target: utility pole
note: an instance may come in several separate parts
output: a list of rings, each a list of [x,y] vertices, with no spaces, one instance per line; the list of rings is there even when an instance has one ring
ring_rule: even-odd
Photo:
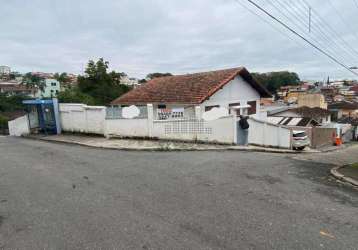
[[[311,33],[311,15],[312,9],[309,5],[309,33]]]

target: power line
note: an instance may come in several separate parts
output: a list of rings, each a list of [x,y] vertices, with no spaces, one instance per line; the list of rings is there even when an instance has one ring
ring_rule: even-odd
[[[354,3],[358,10],[358,4],[357,0],[353,0]]]
[[[314,48],[320,52],[325,55],[333,61],[335,62],[349,71],[355,75],[358,76],[358,73],[357,73],[352,70],[347,66],[325,51],[311,42],[306,38],[297,32],[279,19],[274,16],[266,10],[251,0],[246,0],[250,3],[268,16],[272,19],[277,22],[283,26],[288,30],[309,44]]]
[[[350,57],[353,62],[356,62],[357,58],[358,58],[358,53],[351,47],[346,45],[345,43],[341,44],[336,41],[336,39],[332,39],[332,34],[328,35],[329,31],[327,33],[327,28],[326,30],[324,26],[322,26],[320,21],[318,19],[316,22],[316,15],[312,15],[311,20],[309,20],[313,23],[311,25],[311,29],[312,31],[316,31],[320,34],[317,38],[325,42],[329,45],[332,46],[332,51],[334,51],[339,54],[340,50]],[[304,20],[309,18],[310,17],[301,14],[302,10],[304,14],[310,10],[315,10],[310,6],[306,6],[308,7],[306,10],[304,6],[300,5],[298,1],[293,1],[293,5],[291,1],[290,3],[293,8],[290,8],[294,11],[293,16],[297,16],[297,18],[301,18]],[[306,33],[308,36],[312,36],[317,33],[313,32]],[[354,56],[350,53],[355,53],[357,56]],[[287,8],[286,9],[287,11],[291,11]],[[339,39],[341,37],[335,36]],[[283,2],[287,5],[286,1]]]
[[[292,41],[302,46],[303,46],[303,44],[299,42],[295,39],[285,33],[281,30],[275,26],[270,22],[252,10],[244,4],[238,0],[233,0],[235,1],[244,8],[251,13],[270,26],[275,30],[284,36],[288,38]]]
[[[313,33],[307,31],[306,27],[307,27],[306,23],[303,22],[302,19],[305,21],[306,17],[300,18],[296,16],[301,14],[299,11],[298,13],[291,8],[291,9],[279,1],[275,1],[281,6],[277,7],[274,3],[269,0],[266,1],[269,1],[274,8],[283,15],[286,19],[297,27],[301,32],[306,34],[314,42],[322,47],[326,47],[325,46],[324,44],[317,40],[313,34]],[[331,47],[326,46],[327,47],[326,49],[330,51],[332,54],[336,50],[329,48]],[[323,40],[328,41],[329,44],[331,44],[331,40],[326,38],[327,39],[320,39],[321,41]],[[295,21],[293,17],[295,17],[298,22],[298,23]],[[323,34],[322,32],[323,36],[325,36],[324,32]],[[302,24],[303,28],[301,26]]]
[[[288,8],[287,5],[285,5],[279,1],[273,1],[279,4],[281,6],[278,6],[269,0],[267,0],[274,8],[290,22],[296,26],[301,32],[306,34],[310,39],[316,43],[316,45],[321,45],[319,46],[323,47],[333,55],[336,53],[338,48],[338,55],[341,55],[340,51],[341,47],[335,43],[332,43],[332,39],[331,39],[323,32],[319,29],[319,32],[322,34],[319,42],[313,34],[313,32],[308,32],[307,29],[307,24],[302,21],[306,19],[304,16],[303,19],[301,13],[296,11],[292,8]],[[355,59],[350,53],[345,51],[343,47],[343,52],[344,52],[349,56],[355,60]],[[328,43],[329,45],[333,45],[333,48],[330,47],[332,46],[328,46],[323,43],[324,41]],[[340,60],[345,58],[341,57]],[[292,17],[296,17],[296,19],[294,18]],[[336,58],[338,58],[337,56],[336,54]],[[300,16],[301,18],[297,17]],[[302,25],[303,27],[300,26]],[[342,60],[345,61],[347,60]]]
[[[343,16],[341,14],[332,2],[333,1],[329,0],[328,1],[339,17],[343,25],[344,25],[349,28],[352,33],[357,41],[358,41],[358,38],[356,34],[350,27],[349,23],[346,22],[345,18],[343,18]]]
[[[332,26],[327,23],[319,14],[316,10],[312,9],[315,14],[321,22],[323,24],[338,37],[338,39],[342,41],[342,43],[344,43],[346,47],[349,47],[358,57],[358,51],[356,50],[351,46],[348,43],[343,37],[341,34],[334,30]],[[305,0],[300,0],[303,1],[306,6],[310,7],[309,3]]]

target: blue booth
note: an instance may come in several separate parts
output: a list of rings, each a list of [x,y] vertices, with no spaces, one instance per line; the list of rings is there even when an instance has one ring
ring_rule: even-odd
[[[31,117],[36,117],[34,118],[38,120],[36,122],[32,122],[38,127],[40,133],[49,134],[60,134],[61,132],[59,112],[59,106],[58,101],[55,97],[54,99],[42,99],[24,100],[23,103],[25,105],[28,112]],[[31,126],[31,120],[30,123]]]

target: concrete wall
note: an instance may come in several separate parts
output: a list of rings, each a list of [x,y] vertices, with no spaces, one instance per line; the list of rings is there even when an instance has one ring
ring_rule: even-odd
[[[249,121],[250,126],[249,131],[249,144],[272,147],[287,148],[291,148],[291,142],[292,138],[290,129],[285,128],[277,125],[250,118]]]
[[[312,129],[312,133],[311,146],[314,148],[318,148],[324,146],[332,145],[334,140],[333,138],[335,137],[336,133],[336,129],[334,128],[327,128],[315,127],[313,128]]]
[[[113,136],[124,137],[148,137],[150,136],[149,132],[148,119],[109,119],[111,120],[106,120],[105,124],[105,135],[109,137]]]
[[[30,134],[30,130],[28,116],[26,115],[13,120],[8,122],[8,124],[9,132],[10,136],[21,136]]]
[[[232,116],[226,116],[213,121],[206,121],[195,119],[189,119],[173,121],[168,120],[162,121],[154,121],[152,131],[152,137],[163,139],[173,140],[194,141],[204,141],[222,143],[232,144],[236,143],[236,133],[235,135],[236,127],[235,123],[237,118]]]
[[[205,121],[200,118],[201,112],[198,106],[194,112],[196,116],[189,119],[167,120],[154,120],[155,113],[152,105],[147,105],[148,113],[148,118],[134,119],[105,119],[106,112],[105,107],[91,107],[81,104],[60,104],[60,113],[62,130],[69,132],[92,133],[99,134],[110,137],[112,136],[127,137],[147,137],[172,140],[197,141],[203,141],[234,144],[237,142],[236,127],[237,120],[236,116],[232,115],[224,117],[211,121]],[[250,119],[249,142],[251,144],[274,147],[290,148],[291,144],[291,131],[282,127],[264,122],[254,119]]]
[[[104,135],[105,131],[105,118],[106,114],[105,107],[101,106],[89,106],[82,104],[60,104],[60,118],[62,130],[66,132],[73,132],[88,133],[99,134]]]

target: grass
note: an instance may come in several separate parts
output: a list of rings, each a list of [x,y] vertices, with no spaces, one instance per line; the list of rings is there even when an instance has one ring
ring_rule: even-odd
[[[358,170],[358,162],[351,164],[351,167]]]

